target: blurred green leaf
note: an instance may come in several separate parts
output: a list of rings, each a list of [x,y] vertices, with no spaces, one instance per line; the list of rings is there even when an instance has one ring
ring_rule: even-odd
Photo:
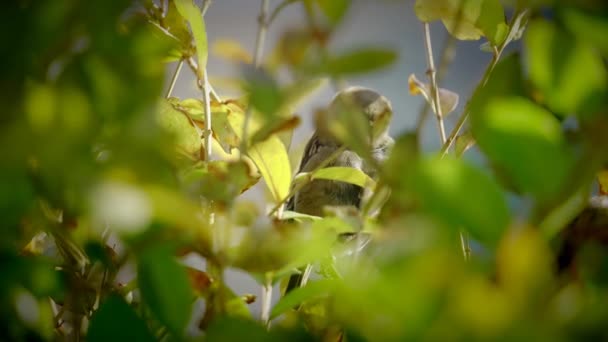
[[[112,295],[107,300],[103,302],[99,308],[92,316],[87,336],[87,341],[97,342],[114,340],[129,341],[154,341],[155,339],[149,331],[144,322],[124,300],[116,295]]]
[[[319,7],[331,22],[334,26],[335,24],[339,23],[344,16],[350,5],[351,0],[316,0],[316,2]]]
[[[319,71],[330,74],[335,77],[358,74],[379,70],[387,67],[393,64],[397,59],[397,55],[394,51],[383,49],[367,48],[345,53],[341,55],[331,57],[321,66]]]
[[[263,342],[278,342],[282,340],[274,337],[260,324],[250,320],[241,319],[235,318],[221,317],[211,323],[206,332],[206,340],[213,341],[240,341]]]
[[[286,149],[280,139],[275,136],[271,136],[266,140],[258,143],[250,147],[248,151],[248,155],[253,161],[262,175],[273,198],[275,203],[279,203],[285,199],[289,192],[291,184],[291,167]]]
[[[227,161],[211,161],[191,169],[184,171],[182,179],[187,186],[196,185],[199,190],[199,193],[207,199],[217,201],[225,204],[232,203],[236,197],[259,181],[248,164],[243,161],[225,162]]]
[[[329,180],[340,181],[360,186],[365,188],[368,187],[372,188],[375,186],[375,182],[366,174],[361,170],[350,167],[326,167],[328,168],[323,168],[316,171],[312,174],[312,179],[324,179]]]
[[[484,36],[495,45],[499,45],[505,39],[507,32],[507,25],[505,24],[504,11],[502,6],[498,0],[441,0],[433,1],[417,0],[415,6],[415,12],[419,19],[424,22],[429,22],[437,20],[441,20],[449,32],[455,37],[462,40],[477,40]]]
[[[503,7],[501,4],[500,0],[483,0],[481,6],[479,17],[476,22],[476,26],[480,28],[486,38],[495,46],[500,46],[507,36],[509,28],[505,22],[505,15]]]
[[[246,80],[245,89],[249,96],[249,104],[261,114],[265,118],[271,118],[276,117],[279,108],[283,100],[283,93],[276,80],[269,73],[262,69],[249,65],[242,66],[245,79]]]
[[[578,39],[587,43],[598,49],[604,57],[608,57],[608,41],[606,38],[608,35],[608,20],[605,14],[599,13],[588,12],[572,7],[567,8],[563,8],[560,14],[567,29],[575,35]]]
[[[473,237],[492,246],[496,245],[510,222],[510,215],[503,192],[493,179],[483,172],[461,160],[448,157],[443,159],[432,157],[421,160],[416,166],[413,175],[407,179],[408,184],[423,207],[435,216],[456,229],[463,227],[470,232]]]
[[[271,310],[271,319],[273,319],[289,310],[293,309],[304,302],[330,294],[336,285],[337,279],[323,279],[321,280],[309,282],[306,286],[294,289],[280,299]]]
[[[532,195],[541,202],[553,200],[559,194],[571,172],[574,160],[571,149],[566,144],[559,122],[552,114],[528,100],[520,97],[505,97],[491,100],[485,105],[482,113],[473,124],[473,134],[480,147],[496,165],[510,177],[520,191]]]
[[[201,11],[195,3],[191,0],[174,0],[178,11],[189,23],[195,41],[198,60],[198,66],[199,78],[202,78],[202,73],[205,72],[207,66],[208,52],[208,45],[205,24]]]
[[[541,93],[541,102],[547,103],[550,108],[562,115],[576,114],[581,115],[589,114],[588,111],[595,107],[606,95],[607,72],[601,57],[594,51],[592,47],[578,40],[571,35],[561,30],[554,24],[545,20],[537,19],[530,24],[525,40],[531,80]]]
[[[281,116],[291,115],[301,103],[307,100],[325,87],[328,82],[328,78],[311,78],[289,85],[283,89],[284,96],[280,107],[278,111]]]
[[[190,286],[189,280],[184,266],[180,265],[172,254],[170,248],[163,246],[149,247],[140,254],[138,264],[138,281],[143,299],[158,319],[178,338],[182,336],[190,318],[194,294]]]

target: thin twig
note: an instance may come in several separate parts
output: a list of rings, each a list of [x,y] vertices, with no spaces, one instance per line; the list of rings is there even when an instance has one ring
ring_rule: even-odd
[[[258,30],[256,38],[256,43],[254,52],[253,63],[254,67],[258,68],[261,62],[268,25],[267,18],[268,14],[269,0],[261,0],[260,13],[258,19]],[[241,156],[245,154],[248,146],[248,132],[252,114],[251,105],[249,104],[246,111],[242,130],[240,152],[241,152]]]
[[[194,58],[190,57],[186,59],[187,64],[195,75],[198,75],[198,64]],[[210,83],[208,83],[208,89],[211,95],[215,101],[221,102],[221,99]],[[203,82],[197,78],[197,84],[198,88],[202,90],[203,86],[202,84]]]
[[[201,12],[202,16],[206,16],[205,15],[209,7],[213,1],[211,0],[203,0]]]
[[[269,26],[283,9],[289,5],[295,3],[300,0],[285,0],[278,5],[277,5],[268,18],[267,22],[266,20],[266,25]]]
[[[468,118],[470,107],[471,101],[469,100],[465,106],[463,113],[460,117],[454,128],[443,145],[440,151],[441,155],[446,155],[453,144],[459,132]],[[478,85],[470,98],[474,98],[477,93],[483,88],[489,79],[491,74],[499,60],[503,50],[505,46],[494,50],[493,56],[491,61],[485,71],[482,80]]]
[[[184,62],[183,59],[181,59],[176,67],[176,68],[172,77],[171,82],[167,91],[166,98],[170,98],[173,91],[178,77]]]
[[[434,64],[434,59],[433,55],[429,24],[426,21],[424,24],[425,42],[428,70],[427,72],[430,80],[431,88],[431,93],[434,110],[437,121],[438,128],[440,139],[442,146],[446,144],[446,136],[441,107],[439,96],[439,89],[436,78],[436,70]],[[461,230],[460,233],[460,241],[465,261],[469,261],[471,252],[468,237],[465,231]]]
[[[208,76],[207,70],[204,70],[203,77],[203,89],[202,91],[203,95],[205,118],[205,128],[204,135],[205,143],[206,161],[210,161],[212,154],[211,140],[212,136],[211,116],[210,99]]]
[[[492,59],[485,71],[481,82],[477,86],[473,93],[472,98],[485,86],[488,81],[504,50],[510,41],[505,41],[498,47],[494,46]],[[441,149],[441,155],[446,155],[449,151],[465,122],[469,114],[470,100],[469,99],[457,123],[444,144]],[[516,21],[521,15],[525,15],[526,9],[522,9],[518,8],[513,14],[508,26],[511,31]]]
[[[428,68],[427,73],[429,77],[431,85],[431,93],[432,99],[434,106],[434,111],[436,116],[439,134],[442,146],[446,140],[445,130],[440,103],[439,96],[438,86],[436,78],[436,70],[434,65],[434,61],[429,24],[428,22],[424,22],[425,44],[425,48],[427,59],[427,64]]]
[[[261,310],[261,314],[260,318],[265,327],[269,329],[270,323],[270,316],[272,297],[273,288],[272,283],[272,274],[268,272],[265,276],[264,283],[262,286],[262,295]]]

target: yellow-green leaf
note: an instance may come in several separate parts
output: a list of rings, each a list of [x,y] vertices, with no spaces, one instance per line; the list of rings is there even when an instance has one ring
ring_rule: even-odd
[[[179,152],[191,157],[199,154],[201,146],[201,140],[195,128],[187,117],[188,114],[175,109],[173,105],[164,100],[160,103],[157,117],[157,121],[161,127],[174,136],[176,145]]]
[[[375,186],[375,182],[366,174],[362,171],[358,169],[349,167],[326,167],[328,168],[323,168],[313,173],[312,178],[315,179],[322,179],[346,182],[352,184],[357,185],[361,187]]]
[[[291,184],[291,168],[287,152],[285,146],[276,135],[272,135],[266,140],[260,142],[252,146],[248,150],[248,155],[253,161],[263,177],[274,200],[277,204],[284,200],[288,195]]]
[[[207,35],[204,20],[200,9],[196,6],[192,0],[175,0],[175,4],[179,13],[188,21],[195,41],[198,61],[198,70],[201,77],[206,67],[208,56],[208,48]]]

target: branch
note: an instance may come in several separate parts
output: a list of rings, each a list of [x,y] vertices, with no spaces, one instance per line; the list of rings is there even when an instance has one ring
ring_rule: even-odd
[[[493,70],[498,62],[506,46],[511,42],[507,38],[499,47],[493,46],[493,56],[491,61],[484,73],[482,80],[475,89],[471,98],[472,98],[485,86],[489,79]],[[469,99],[462,114],[447,140],[441,148],[441,155],[447,154],[460,130],[463,126],[469,114],[470,99]],[[508,26],[509,28],[509,34],[510,36],[516,22],[526,15],[527,9],[517,8],[513,14]]]
[[[175,85],[179,74],[183,65],[184,61],[182,58],[178,63],[171,80],[169,87],[167,91],[166,98],[170,98],[173,91]]]
[[[436,72],[434,64],[430,31],[428,21],[423,24],[424,28],[425,38],[425,44],[428,68],[427,73],[429,77],[431,85],[431,92],[432,100],[434,107],[434,111],[436,115],[437,123],[441,142],[442,146],[446,140],[445,129],[443,119],[442,112],[440,104],[438,87],[436,77]]]
[[[259,26],[256,38],[256,42],[253,60],[253,64],[255,68],[258,68],[261,62],[268,25],[267,18],[268,14],[269,0],[261,0],[260,13],[258,17],[258,22]],[[246,111],[242,130],[240,151],[241,155],[246,153],[248,142],[247,136],[249,128],[252,112],[250,104],[249,104]]]
[[[204,70],[203,77],[203,85],[202,89],[204,105],[205,121],[205,129],[204,133],[205,145],[205,160],[210,162],[212,154],[211,142],[212,134],[211,118],[210,96],[207,70]]]
[[[298,1],[300,0],[285,0],[279,4],[273,11],[266,22],[267,27],[270,26],[270,25],[282,10],[289,5]]]
[[[272,297],[273,288],[272,283],[272,273],[266,273],[265,276],[264,283],[262,286],[262,291],[261,314],[260,318],[265,327],[269,329],[270,323],[270,316]]]

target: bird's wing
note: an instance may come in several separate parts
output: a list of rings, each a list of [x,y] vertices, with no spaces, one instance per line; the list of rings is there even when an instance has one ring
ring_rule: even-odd
[[[304,150],[299,166],[298,170],[296,174],[301,173],[303,169],[315,154],[318,152],[322,145],[320,143],[316,133],[314,133],[307,143]],[[291,196],[286,203],[285,209],[290,211],[294,211],[295,207],[295,196]]]

